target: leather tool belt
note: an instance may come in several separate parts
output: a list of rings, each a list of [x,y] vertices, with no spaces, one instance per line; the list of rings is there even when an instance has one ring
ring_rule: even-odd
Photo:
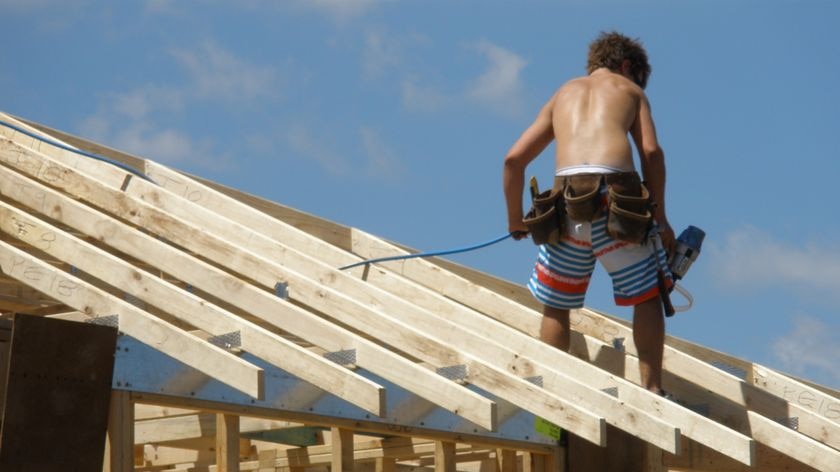
[[[639,244],[645,242],[653,222],[652,207],[649,192],[636,172],[623,172],[604,174],[583,174],[555,177],[553,189],[541,193],[533,200],[531,208],[523,220],[528,228],[535,244],[556,243],[561,239],[565,230],[567,215],[571,221],[590,222],[607,213],[607,232],[613,239]]]

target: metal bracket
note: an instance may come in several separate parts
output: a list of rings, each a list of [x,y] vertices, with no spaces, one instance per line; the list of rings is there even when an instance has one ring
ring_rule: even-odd
[[[523,378],[527,381],[542,388],[543,386],[543,377],[541,376],[532,376],[534,377],[529,377]]]
[[[743,369],[729,364],[722,361],[712,361],[711,365],[742,380],[747,380],[747,372]]]
[[[207,340],[210,343],[220,348],[229,350],[231,349],[240,348],[242,344],[241,339],[241,335],[240,331],[233,331],[235,332],[226,333],[221,335],[209,337]]]
[[[686,405],[689,410],[693,411],[698,414],[705,417],[709,417],[710,413],[710,408],[709,404],[703,403],[704,404]]]
[[[605,393],[614,397],[618,398],[618,388],[616,387],[608,387],[610,388],[605,388],[600,390]]]
[[[119,328],[119,315],[108,315],[104,316],[99,316],[86,320],[85,322],[93,324],[112,327]]]
[[[436,369],[436,373],[447,379],[462,383],[466,382],[467,372],[466,365],[462,364],[460,365],[455,365],[451,366],[443,367]]]
[[[776,421],[784,426],[794,430],[798,431],[799,427],[799,417],[785,417],[781,418],[777,418]]]
[[[146,309],[146,303],[141,299],[133,295],[128,293],[124,293],[123,299],[128,303],[138,308],[142,309]]]
[[[288,282],[277,282],[274,288],[276,296],[287,301],[289,297],[288,288]]]
[[[332,352],[328,352],[323,355],[325,358],[335,363],[343,366],[350,367],[355,366],[357,362],[356,351],[355,349],[350,349],[348,350],[344,350]]]

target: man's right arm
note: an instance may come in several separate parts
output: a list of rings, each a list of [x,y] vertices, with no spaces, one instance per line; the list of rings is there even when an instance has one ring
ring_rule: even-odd
[[[503,186],[507,206],[508,224],[509,231],[513,233],[520,232],[527,233],[527,227],[523,222],[523,202],[522,197],[524,189],[525,171],[527,165],[537,157],[550,143],[554,138],[552,122],[552,110],[555,97],[551,98],[543,107],[535,120],[523,133],[507,153],[504,160],[503,179]]]

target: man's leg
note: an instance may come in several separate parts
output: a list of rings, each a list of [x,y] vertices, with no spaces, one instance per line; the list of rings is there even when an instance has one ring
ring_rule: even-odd
[[[570,348],[570,315],[568,309],[564,309],[556,308],[544,305],[544,315],[541,322],[540,335],[541,340],[546,343],[564,351],[568,352]]]
[[[665,323],[660,299],[656,297],[634,307],[633,334],[634,341],[638,354],[640,370],[641,385],[651,391],[661,395],[662,390],[661,386],[662,364],[665,335]]]

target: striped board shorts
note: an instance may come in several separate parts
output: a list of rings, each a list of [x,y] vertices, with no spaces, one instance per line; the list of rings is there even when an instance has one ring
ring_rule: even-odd
[[[667,256],[663,249],[656,250],[652,241],[642,245],[614,240],[606,233],[606,217],[603,216],[591,222],[575,222],[566,217],[566,233],[558,244],[541,244],[537,261],[528,285],[533,296],[544,305],[562,309],[583,308],[585,296],[597,259],[612,278],[615,303],[620,306],[633,306],[659,296],[657,275],[660,265],[664,270],[667,288],[673,285],[672,275],[667,267]],[[654,227],[653,234],[659,236]]]

